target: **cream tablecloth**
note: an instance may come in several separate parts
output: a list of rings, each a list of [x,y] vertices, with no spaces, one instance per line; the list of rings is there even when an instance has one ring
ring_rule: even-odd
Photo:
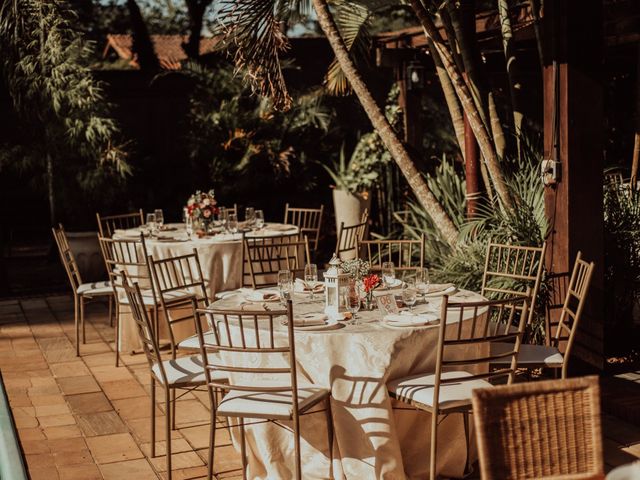
[[[333,453],[335,478],[364,479],[415,479],[428,477],[430,414],[418,412],[390,399],[385,385],[389,380],[416,373],[434,371],[438,326],[392,328],[381,324],[378,311],[359,313],[360,325],[347,324],[343,329],[323,331],[296,331],[296,351],[298,372],[304,379],[331,389],[331,405],[334,433]],[[293,445],[292,432],[270,423],[247,426],[249,479],[292,479]],[[301,416],[303,479],[329,478],[329,451],[325,412],[318,412]],[[461,414],[443,418],[439,433],[438,464],[439,474],[461,476],[467,455]],[[322,311],[323,300],[310,301],[306,295],[294,295],[294,312],[303,313]],[[216,307],[231,308],[246,304],[242,294],[216,302]],[[479,295],[462,291],[454,299],[462,301],[482,300]],[[429,305],[417,306],[417,311],[428,309],[439,312],[440,299],[431,299]],[[258,367],[259,358],[250,356],[242,361]],[[282,326],[282,338],[286,338],[286,327]]]
[[[236,289],[242,286],[242,251],[241,234],[219,234],[211,237],[197,238],[194,234],[192,239],[188,239],[183,224],[170,224],[166,226],[175,229],[161,232],[158,238],[145,238],[147,253],[155,259],[163,259],[192,253],[196,249],[211,300],[218,292]],[[120,321],[120,351],[133,351],[141,348],[136,327],[127,307],[121,308]],[[269,222],[263,229],[245,233],[248,238],[260,236],[276,238],[297,233],[299,229],[295,226]],[[179,341],[195,333],[195,326],[187,322],[181,322],[174,327],[174,337]],[[115,239],[139,239],[140,228],[114,232]],[[160,336],[166,339],[165,321],[160,318]],[[142,289],[150,286],[140,284]]]

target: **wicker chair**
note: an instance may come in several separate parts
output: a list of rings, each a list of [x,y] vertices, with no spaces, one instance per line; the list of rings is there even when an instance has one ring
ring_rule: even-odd
[[[128,229],[138,227],[145,223],[143,210],[141,208],[139,211],[131,213],[106,216],[101,216],[98,212],[96,214],[100,237],[111,238],[115,230],[120,229]]]
[[[87,300],[91,300],[99,298],[108,298],[109,316],[110,322],[112,322],[114,297],[114,291],[110,281],[105,281],[89,283],[84,283],[81,276],[76,260],[68,242],[66,234],[62,224],[59,224],[57,228],[52,229],[53,235],[57,245],[61,260],[65,269],[72,289],[74,300],[74,315],[76,350],[76,356],[80,356],[80,330],[82,330],[82,343],[86,343],[85,316],[85,304]]]
[[[557,380],[526,383],[473,391],[473,408],[482,480],[534,480],[587,479],[604,478],[599,390],[597,377],[585,377],[566,380]]]
[[[571,277],[566,290],[566,295],[555,331],[551,341],[551,345],[535,345],[523,344],[518,355],[518,367],[531,368],[538,368],[545,367],[561,369],[561,378],[567,378],[569,360],[575,341],[576,334],[582,314],[595,265],[582,260],[582,253],[578,252]],[[507,347],[499,342],[492,346],[492,354],[498,353]],[[563,352],[559,351],[562,342],[567,343]],[[503,363],[499,359],[495,365]]]
[[[405,272],[416,272],[424,267],[424,255],[425,237],[422,233],[420,240],[364,240],[358,241],[356,250],[358,257],[362,257],[369,262],[372,272],[382,272],[382,262],[393,262],[396,271]]]
[[[217,415],[237,419],[240,432],[240,441],[243,470],[243,479],[247,478],[247,460],[244,422],[248,419],[253,423],[262,421],[274,423],[288,430],[293,430],[294,437],[295,465],[292,469],[297,480],[302,478],[300,443],[300,416],[322,411],[314,407],[324,404],[328,423],[328,448],[330,452],[333,441],[329,396],[329,389],[307,382],[301,382],[297,373],[293,323],[292,302],[288,300],[286,309],[269,311],[226,310],[211,306],[205,309],[198,309],[195,300],[193,304],[196,327],[201,343],[201,357],[205,359],[205,375],[211,401],[215,400],[218,391],[228,392],[217,406]],[[213,478],[215,436],[212,431],[210,438],[208,480]],[[202,328],[203,322],[204,317],[212,328],[211,342],[206,340]],[[277,328],[283,316],[287,319],[286,331],[278,333]],[[229,359],[250,358],[246,364],[228,363]],[[215,378],[229,375],[229,382],[222,383]],[[276,355],[284,355],[283,362],[275,362]],[[220,356],[212,357],[210,352],[219,352]],[[212,424],[215,419],[212,413]]]
[[[285,207],[284,223],[295,225],[299,228],[302,235],[307,235],[311,251],[316,252],[318,247],[324,209],[324,204],[317,209],[311,208],[300,208],[290,207],[288,202]]]
[[[506,378],[509,384],[514,380],[516,365],[515,360],[525,327],[530,291],[523,294],[502,299],[478,302],[450,303],[447,295],[443,297],[441,312],[440,322],[435,371],[392,380],[386,384],[391,397],[431,414],[430,449],[430,480],[435,480],[437,473],[437,434],[440,416],[459,413],[463,415],[467,444],[467,471],[469,471],[469,419],[472,391],[477,388],[490,388],[495,381]],[[500,358],[505,358],[510,363],[503,368],[490,370],[489,365],[495,357],[489,355],[490,344],[495,341],[511,341],[509,351],[500,354]],[[519,316],[518,329],[514,332],[509,328]]]
[[[336,255],[342,260],[348,258],[352,258],[351,254],[353,251],[353,256],[357,256],[357,251],[358,243],[364,239],[367,227],[368,211],[366,208],[361,217],[361,222],[354,225],[345,226],[344,222],[341,222],[337,237],[337,241],[335,251]],[[343,256],[348,253],[347,257]]]

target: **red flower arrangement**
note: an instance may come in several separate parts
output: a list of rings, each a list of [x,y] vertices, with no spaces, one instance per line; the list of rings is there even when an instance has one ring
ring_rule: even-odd
[[[369,294],[371,292],[381,284],[381,278],[376,274],[369,274],[363,278],[364,289],[365,293]]]

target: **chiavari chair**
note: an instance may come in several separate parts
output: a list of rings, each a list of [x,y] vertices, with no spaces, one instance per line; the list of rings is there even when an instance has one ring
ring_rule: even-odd
[[[284,237],[262,237],[244,238],[243,285],[255,289],[277,285],[277,273],[281,270],[290,270],[296,277],[301,277],[304,273],[305,264],[310,263],[310,254],[308,240],[306,236],[301,239],[299,233]]]
[[[142,209],[138,210],[140,211],[124,214],[104,216],[96,213],[97,222],[99,230],[99,236],[107,238],[111,238],[115,230],[123,230],[138,227],[145,223],[144,214]]]
[[[405,272],[415,272],[424,267],[424,259],[425,237],[423,233],[419,240],[410,240],[406,239],[398,240],[363,240],[358,242],[356,250],[358,257],[368,261],[372,272],[381,272],[383,262],[393,262],[396,271]]]
[[[317,252],[324,209],[324,205],[321,205],[320,208],[302,208],[290,207],[288,202],[285,207],[284,223],[289,224],[296,225],[302,235],[306,235],[309,239],[310,248],[313,252]]]
[[[345,226],[342,221],[338,232],[335,253],[341,260],[346,259],[344,254],[351,254],[352,251],[355,257],[357,254],[357,246],[364,238],[367,229],[368,211],[366,208],[361,217],[361,222],[354,225]]]

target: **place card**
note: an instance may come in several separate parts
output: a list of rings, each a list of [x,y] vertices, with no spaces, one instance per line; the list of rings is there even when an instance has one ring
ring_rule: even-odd
[[[379,295],[375,297],[379,309],[383,314],[383,316],[390,314],[395,314],[399,313],[399,309],[394,294],[390,293],[389,294]]]

